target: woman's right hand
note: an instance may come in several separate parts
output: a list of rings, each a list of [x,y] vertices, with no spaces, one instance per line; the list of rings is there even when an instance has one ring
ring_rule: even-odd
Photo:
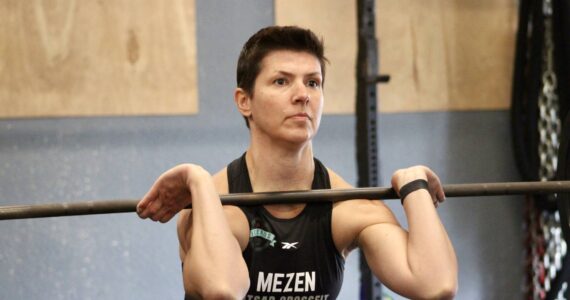
[[[158,221],[162,223],[166,223],[180,211],[192,202],[191,187],[192,182],[202,177],[210,177],[210,174],[200,166],[191,164],[181,164],[163,173],[156,181],[147,193],[137,205],[137,213],[141,219],[149,218],[154,221]]]

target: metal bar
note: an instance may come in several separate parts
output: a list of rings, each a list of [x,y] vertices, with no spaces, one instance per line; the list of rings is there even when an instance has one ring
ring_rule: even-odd
[[[220,198],[223,205],[239,205],[244,206],[266,204],[301,203],[335,201],[340,201],[354,199],[398,199],[397,195],[391,187],[373,187],[367,188],[301,191],[250,193],[221,195]],[[9,206],[0,206],[0,220],[67,216],[118,213],[136,212],[136,206],[139,200],[122,200],[93,201]],[[570,192],[570,181],[549,181],[545,182],[515,182],[493,183],[451,184],[443,186],[446,197],[491,196],[526,194],[537,194],[566,193]]]

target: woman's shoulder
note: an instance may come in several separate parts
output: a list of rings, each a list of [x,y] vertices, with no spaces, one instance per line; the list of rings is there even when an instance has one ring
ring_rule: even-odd
[[[212,176],[216,189],[220,195],[229,193],[229,189],[227,175],[227,167],[226,167],[216,173]]]

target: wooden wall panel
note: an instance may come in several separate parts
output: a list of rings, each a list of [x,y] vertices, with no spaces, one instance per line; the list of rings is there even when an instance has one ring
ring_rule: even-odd
[[[510,100],[517,13],[516,2],[511,0],[462,0],[452,1],[430,0],[417,1],[411,0],[379,0],[377,4],[377,30],[381,46],[381,72],[392,74],[392,81],[387,85],[381,85],[380,94],[380,109],[385,112],[451,110],[502,109],[509,108]]]
[[[380,112],[436,111],[457,110],[503,109],[509,107],[517,13],[517,3],[512,0],[377,0],[376,10],[381,73],[391,75],[391,83],[380,86],[379,101]],[[339,0],[306,2],[299,0],[275,0],[276,21],[278,25],[294,24],[307,27],[324,36],[327,56],[331,59],[330,71],[327,75],[327,85],[325,91],[325,113],[353,113],[355,97],[356,23],[356,2]],[[335,62],[340,57],[341,63]]]
[[[8,0],[0,2],[0,117],[129,115],[189,114],[197,112],[197,78],[196,64],[195,9],[194,0],[145,1],[119,0],[84,1],[76,0]]]

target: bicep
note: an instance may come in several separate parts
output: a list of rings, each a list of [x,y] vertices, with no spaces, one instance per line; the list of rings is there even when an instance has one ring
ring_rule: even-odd
[[[406,287],[412,286],[412,275],[407,258],[407,247],[408,233],[396,223],[378,223],[365,227],[358,236],[358,245],[364,253],[367,263],[375,275],[387,286],[394,291],[400,293],[405,293]]]
[[[188,293],[194,291],[198,291],[197,286],[203,286],[204,280],[196,277],[196,268],[197,264],[202,265],[197,269],[203,269],[203,262],[210,259],[200,259],[210,254],[207,250],[212,248],[204,247],[199,240],[193,241],[199,245],[192,248],[193,236],[200,239],[205,237],[194,231],[199,229],[192,227],[192,212],[189,210],[181,214],[177,224],[179,243],[180,258],[182,263],[182,274],[185,291]],[[216,247],[222,251],[227,251],[221,255],[227,255],[236,259],[234,261],[241,259],[241,253],[238,253],[239,249],[243,250],[247,244],[248,228],[244,226],[244,219],[247,226],[247,220],[239,208],[236,207],[224,206],[224,214],[231,233],[230,238],[223,243],[227,247]],[[227,245],[232,245],[229,249],[234,249],[238,251],[229,252]],[[241,246],[245,237],[245,245]],[[243,218],[239,217],[241,212]],[[216,257],[219,257],[220,253],[218,253]],[[234,244],[239,247],[233,247]],[[244,274],[237,271],[238,274]],[[246,262],[243,262],[244,267]]]
[[[237,242],[239,243],[241,251],[243,252],[249,241],[249,223],[245,215],[242,210],[238,207],[234,206],[224,206],[224,211],[231,231]]]
[[[180,258],[183,263],[187,252],[189,250],[192,232],[192,218],[191,209],[185,209],[180,212],[177,221],[177,233],[179,244],[179,248]]]
[[[180,212],[177,222],[177,230],[180,248],[180,255],[181,261],[184,261],[187,252],[189,251],[192,237],[192,209],[185,209]],[[220,195],[228,193],[227,176],[226,167],[218,172],[212,177],[217,191]],[[240,231],[234,226],[239,226],[240,222],[231,221],[236,215],[239,219],[239,214],[230,208],[229,211],[225,205],[223,209],[230,228],[234,236],[239,240],[238,236],[236,234]]]
[[[243,251],[247,245],[248,241],[249,226],[245,215],[238,207],[232,206],[223,206],[224,212],[232,233],[232,234],[241,247],[239,248]],[[181,261],[184,261],[186,255],[189,251],[191,246],[193,228],[192,227],[192,209],[187,209],[180,213],[177,223],[177,232],[179,241],[180,255]]]

